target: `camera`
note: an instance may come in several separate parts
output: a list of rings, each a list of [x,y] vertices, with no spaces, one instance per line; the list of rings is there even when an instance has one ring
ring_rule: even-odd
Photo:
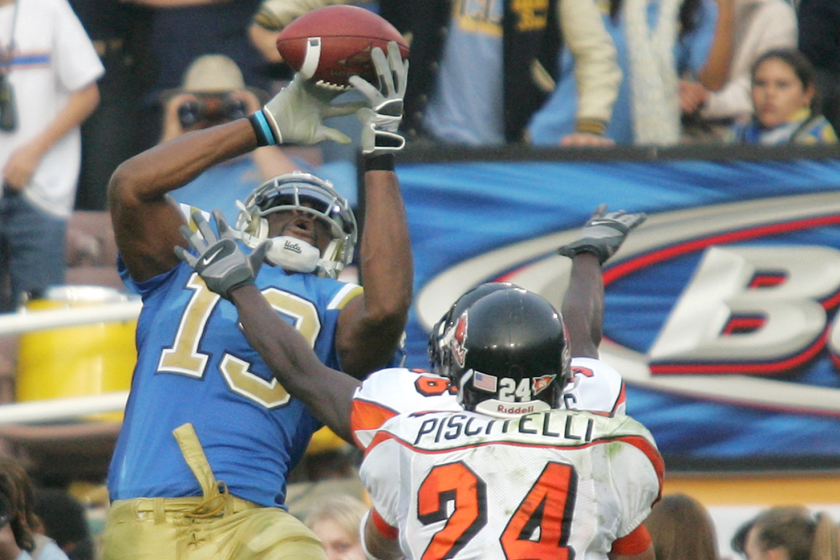
[[[4,73],[0,75],[0,130],[7,132],[12,132],[16,130],[18,121],[17,116],[17,111],[13,87],[9,81],[7,75]]]
[[[248,107],[244,100],[234,98],[229,95],[219,96],[205,96],[199,96],[196,100],[186,101],[178,107],[178,117],[182,128],[190,128],[202,122],[217,123],[233,120],[247,116]]]

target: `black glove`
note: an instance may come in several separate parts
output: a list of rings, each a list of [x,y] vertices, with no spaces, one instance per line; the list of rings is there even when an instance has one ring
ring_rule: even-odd
[[[174,247],[176,255],[195,270],[205,282],[210,290],[230,300],[230,292],[239,287],[254,283],[255,279],[271,241],[264,242],[247,256],[235,241],[231,231],[220,211],[216,210],[214,214],[218,226],[220,239],[218,239],[209,224],[200,212],[194,212],[192,217],[199,231],[194,233],[188,226],[181,226],[181,232],[191,248],[198,252],[197,257],[181,246]]]
[[[642,223],[646,218],[645,213],[627,213],[623,210],[607,213],[607,204],[602,204],[595,211],[583,227],[577,240],[558,249],[558,254],[571,258],[582,252],[594,253],[598,258],[601,264],[608,260],[620,247],[630,230]]]

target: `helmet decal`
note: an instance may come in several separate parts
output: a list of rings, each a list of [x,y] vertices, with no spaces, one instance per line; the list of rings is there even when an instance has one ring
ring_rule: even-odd
[[[505,282],[489,282],[480,285],[470,290],[458,298],[432,328],[429,337],[427,351],[431,370],[445,376],[450,376],[450,370],[453,362],[449,345],[450,340],[449,335],[455,321],[460,315],[465,310],[474,302],[491,293],[516,287],[512,284]]]
[[[473,386],[476,388],[493,393],[496,393],[498,385],[498,380],[495,376],[473,370]]]
[[[556,377],[556,375],[547,375],[541,377],[532,379],[533,383],[533,387],[532,392],[535,395],[539,393],[543,390],[550,386]]]
[[[468,322],[468,313],[466,310],[458,319],[452,330],[452,338],[450,342],[450,348],[455,359],[459,367],[464,367],[468,350],[466,346]]]

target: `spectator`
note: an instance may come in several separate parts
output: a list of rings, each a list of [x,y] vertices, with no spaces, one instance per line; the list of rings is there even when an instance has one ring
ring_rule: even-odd
[[[554,142],[572,145],[601,145],[612,144],[602,136],[610,119],[621,76],[616,60],[616,54],[593,0],[548,0],[536,3],[494,2],[475,7],[470,3],[439,0],[432,2],[405,2],[401,0],[380,0],[381,14],[405,34],[412,36],[411,46],[412,74],[407,91],[404,129],[410,138],[426,137],[432,140],[451,144],[490,145],[523,141],[528,120],[544,101],[552,87],[561,36],[577,65],[574,83],[580,93],[580,102],[567,131]]]
[[[0,276],[9,276],[10,292],[0,303],[0,312],[15,309],[23,293],[44,291],[48,286],[64,284],[65,278],[65,241],[68,219],[73,209],[81,159],[80,125],[95,109],[100,99],[96,82],[103,72],[102,64],[82,26],[66,0],[0,0],[0,77],[0,161],[3,175],[3,197],[0,201]]]
[[[678,76],[688,71],[701,76],[717,29],[717,3],[711,0],[599,0],[605,24],[616,45],[619,64],[624,76],[605,135],[619,144],[674,144],[679,141],[680,131],[678,88]],[[560,58],[558,84],[551,97],[533,117],[530,124],[530,132],[533,143],[539,145],[554,145],[574,128],[574,116],[582,102],[575,89],[574,76],[580,69],[567,49]]]
[[[615,50],[604,28],[592,0],[544,0],[535,4],[508,1],[487,3],[488,8],[472,8],[459,1],[406,2],[402,0],[379,0],[380,13],[411,40],[412,73],[408,85],[403,128],[410,140],[424,138],[449,144],[492,145],[522,141],[529,116],[540,106],[553,86],[554,63],[561,35],[580,67],[575,77],[582,99],[574,124],[562,141],[571,145],[609,145],[602,133],[610,117],[621,75],[615,60]],[[346,2],[342,0],[265,0],[252,28],[252,36],[266,54],[274,57],[270,46],[272,33],[276,34],[295,17],[319,6]]]
[[[360,534],[359,530],[361,521],[368,509],[367,505],[359,499],[349,495],[341,495],[323,501],[312,509],[304,520],[304,524],[312,530],[323,543],[327,553],[328,560],[365,560],[365,556],[360,540]]]
[[[707,510],[699,501],[685,494],[671,494],[663,497],[652,509],[651,513],[644,523],[653,541],[656,560],[717,560],[719,555],[714,524]]]
[[[759,57],[752,69],[752,98],[755,115],[749,122],[735,125],[729,134],[728,141],[752,144],[763,144],[767,145],[792,143],[813,144],[837,144],[836,132],[826,118],[814,110],[816,91],[812,67],[803,54],[794,48],[772,50]]]
[[[680,82],[681,109],[685,117],[687,135],[706,140],[720,139],[722,135],[736,120],[745,121],[752,115],[753,108],[750,97],[751,69],[758,57],[765,52],[774,48],[795,47],[797,39],[797,24],[795,11],[786,0],[726,0],[719,5],[734,4],[734,20],[732,25],[733,49],[730,68],[722,86],[718,88],[708,88],[698,81],[685,80]]]
[[[164,96],[164,122],[161,144],[188,132],[227,122],[252,114],[259,109],[267,96],[266,92],[245,86],[242,74],[235,62],[226,56],[217,54],[200,56],[188,68],[181,88],[168,91]],[[300,167],[288,157],[279,146],[265,146],[253,151],[215,165],[188,184],[172,193],[176,201],[201,208],[219,208],[232,223],[240,213],[235,201],[244,201],[253,190],[268,179],[294,171]]]
[[[813,515],[807,508],[796,506],[778,506],[766,510],[740,527],[733,537],[731,544],[733,550],[741,554],[748,560],[840,560],[838,549],[838,527],[830,516],[824,512]]]
[[[154,71],[152,83],[143,93],[141,104],[141,132],[143,149],[153,146],[160,138],[164,112],[159,98],[164,91],[179,87],[189,65],[200,56],[206,54],[222,54],[229,57],[239,66],[247,85],[268,91],[271,83],[270,72],[260,54],[250,41],[247,32],[252,18],[259,6],[260,0],[207,1],[203,0],[130,0],[139,5],[152,8],[153,12],[149,34],[149,42]]]
[[[798,9],[799,35],[799,48],[815,67],[815,79],[821,103],[820,111],[831,123],[835,131],[840,130],[840,4],[835,0],[800,0]]]
[[[0,456],[0,502],[8,506],[8,511],[0,530],[0,560],[30,560],[34,558],[41,560],[68,560],[67,556],[54,541],[40,532],[41,523],[34,511],[34,491],[29,475],[18,461],[9,456]]]
[[[35,489],[34,498],[34,511],[42,523],[44,533],[53,540],[66,554],[70,560],[94,560],[94,544],[88,528],[86,514],[84,506],[65,490],[54,488]]]

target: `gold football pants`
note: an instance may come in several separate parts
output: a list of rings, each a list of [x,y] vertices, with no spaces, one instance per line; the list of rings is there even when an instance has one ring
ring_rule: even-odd
[[[279,508],[265,507],[235,497],[228,493],[224,483],[216,481],[191,424],[185,424],[174,431],[185,459],[201,484],[204,497],[166,498],[139,498],[112,502],[103,536],[103,560],[328,560],[320,540],[294,516]]]

